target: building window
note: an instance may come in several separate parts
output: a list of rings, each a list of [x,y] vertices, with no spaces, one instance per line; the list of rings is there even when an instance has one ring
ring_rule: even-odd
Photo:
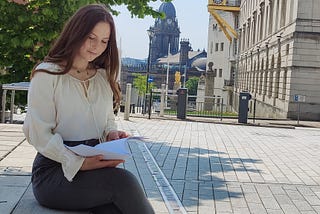
[[[222,77],[222,69],[219,69],[219,77]]]
[[[286,55],[290,54],[289,53],[289,50],[290,46],[288,43],[286,46]]]
[[[220,43],[220,51],[224,51],[224,43],[222,43],[224,42]]]
[[[274,77],[273,78],[274,70],[274,55],[272,55],[271,64],[269,72],[269,88],[268,93],[269,91],[268,96],[270,97],[272,96],[274,84],[273,85],[274,81],[273,79]]]
[[[287,7],[287,2],[286,0],[282,0],[281,5],[281,15],[280,19],[281,17],[280,23],[280,27],[283,27],[285,25],[286,21],[286,14],[287,10],[286,5]]]
[[[260,13],[261,11],[260,16],[260,28],[259,32],[260,30],[259,36],[259,40],[262,40],[264,37],[263,33],[264,19],[264,13],[265,15],[264,11],[265,9],[265,5],[263,2],[260,6]]]
[[[211,40],[210,45],[210,54],[214,53],[213,52],[213,42]]]
[[[273,3],[274,2],[270,1],[270,5],[269,10],[270,8],[269,13],[269,27],[268,31],[269,35],[273,32],[273,11],[274,11],[273,7]]]
[[[213,77],[216,77],[217,75],[217,69],[214,69],[213,73]]]
[[[217,30],[217,24],[213,24],[212,27],[213,25],[213,30]]]
[[[215,51],[218,51],[219,49],[219,43],[216,43],[215,46]]]
[[[274,33],[275,32],[279,29],[280,25],[279,17],[281,18],[281,14],[278,13],[282,12],[280,10],[280,0],[277,0],[277,4],[275,5],[273,6],[275,6],[274,9],[276,13],[275,16],[275,29]]]
[[[287,78],[287,70],[285,67],[283,78],[282,94],[282,99],[285,100],[286,96],[286,92]]]

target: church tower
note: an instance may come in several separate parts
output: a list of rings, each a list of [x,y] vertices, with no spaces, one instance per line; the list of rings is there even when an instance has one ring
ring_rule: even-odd
[[[150,58],[152,63],[156,62],[157,59],[168,55],[168,49],[170,43],[170,54],[174,54],[178,53],[179,49],[179,42],[180,30],[178,25],[178,21],[176,17],[176,11],[174,5],[170,2],[163,2],[159,8],[159,12],[165,13],[166,17],[164,19],[158,18],[155,21],[155,25],[149,28],[154,32],[154,36],[152,40],[150,54]]]

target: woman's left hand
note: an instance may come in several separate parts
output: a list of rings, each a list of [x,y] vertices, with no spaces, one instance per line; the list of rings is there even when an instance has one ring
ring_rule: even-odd
[[[116,140],[118,139],[125,138],[129,136],[126,132],[122,131],[110,131],[107,136],[106,142],[107,141]]]

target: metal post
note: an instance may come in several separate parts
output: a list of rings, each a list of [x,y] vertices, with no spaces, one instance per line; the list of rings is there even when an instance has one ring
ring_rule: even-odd
[[[2,99],[2,112],[1,123],[4,123],[5,121],[5,113],[6,99],[7,90],[5,89],[3,90]]]
[[[169,64],[170,48],[170,42],[168,48],[167,64],[167,68],[166,81],[166,86],[165,91],[166,89],[165,94],[165,107],[169,106],[167,105],[168,99],[168,90],[169,76],[170,64]]]
[[[148,110],[148,119],[152,118],[151,117],[151,111],[152,103],[151,105],[152,101],[152,88],[150,91],[149,105],[148,108],[149,112]]]
[[[220,115],[220,121],[222,121],[223,113],[223,107],[224,101],[223,103],[223,98],[221,98],[221,102]]]
[[[149,38],[149,44],[148,57],[147,66],[146,83],[145,100],[143,115],[144,114],[146,113],[147,99],[147,94],[149,90],[149,75],[150,71],[151,57],[150,58],[151,54],[151,47],[152,39],[154,35],[153,35],[154,33],[152,29],[150,28],[151,29],[147,30]],[[149,110],[150,112],[150,109]]]
[[[15,90],[12,90],[11,92],[11,96],[10,111],[10,123],[12,124],[13,123],[13,119],[14,107],[15,94]]]
[[[256,97],[254,100],[253,114],[253,123],[255,123],[256,111]]]
[[[165,92],[164,94],[165,90],[165,85],[163,84],[161,84],[161,95],[160,108],[160,112],[159,116],[162,117],[164,116],[164,98],[165,98],[164,96]]]
[[[129,120],[130,111],[131,97],[131,83],[127,83],[126,88],[126,100],[125,105],[124,120]]]
[[[300,117],[300,102],[298,102],[298,110],[297,121],[297,125],[299,125]]]
[[[149,87],[149,80],[150,64],[150,56],[151,42],[151,38],[149,41],[149,47],[148,56],[147,67],[146,80],[146,84],[145,99],[144,110],[144,114],[146,113],[147,99],[147,95]]]

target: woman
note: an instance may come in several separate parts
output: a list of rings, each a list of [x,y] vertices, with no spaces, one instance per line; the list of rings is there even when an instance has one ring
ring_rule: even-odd
[[[66,148],[65,145],[72,146],[83,144],[93,146],[102,141],[107,141],[127,137],[125,132],[117,130],[113,110],[113,96],[116,102],[120,102],[120,93],[116,82],[119,70],[119,62],[114,22],[112,17],[104,5],[92,4],[80,8],[67,22],[61,34],[42,63],[36,65],[32,72],[32,78],[28,96],[28,111],[23,128],[27,141],[34,146],[38,152],[33,164],[32,181],[34,195],[40,204],[50,208],[68,210],[90,210],[94,213],[155,213],[146,198],[140,185],[134,176],[129,172],[116,166],[125,161],[121,160],[103,160],[101,156],[85,157],[78,156]]]

